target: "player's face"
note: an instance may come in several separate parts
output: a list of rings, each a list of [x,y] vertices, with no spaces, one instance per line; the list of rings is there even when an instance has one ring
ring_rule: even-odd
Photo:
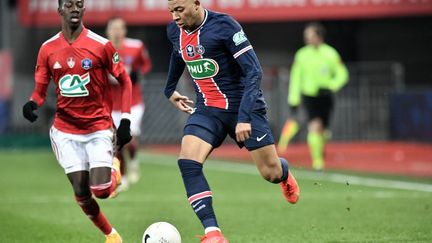
[[[309,27],[304,30],[304,40],[306,44],[311,45],[315,45],[313,46],[319,45],[322,41],[321,39],[314,28],[310,27]]]
[[[63,21],[68,24],[71,28],[76,28],[81,25],[85,9],[84,4],[84,0],[64,0],[63,5],[59,7],[58,11],[62,17]]]
[[[193,30],[199,26],[200,22],[199,7],[200,9],[200,2],[196,0],[168,0],[168,8],[172,15],[173,20],[175,21],[179,28],[183,28],[189,30]]]
[[[107,35],[110,40],[114,42],[116,42],[120,41],[124,39],[126,35],[126,25],[124,21],[125,20],[119,19],[113,19],[115,20],[111,20],[107,27]]]

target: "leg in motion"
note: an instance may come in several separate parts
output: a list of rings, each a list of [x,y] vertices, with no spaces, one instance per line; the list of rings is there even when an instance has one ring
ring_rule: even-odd
[[[105,216],[100,209],[98,204],[92,196],[89,186],[89,173],[86,171],[78,171],[67,174],[68,178],[72,185],[75,194],[75,198],[78,204],[83,211],[100,231],[107,237],[106,243],[121,243],[122,241],[121,237],[111,225]]]
[[[290,171],[288,166],[288,162],[283,158],[279,158],[277,155],[275,146],[272,144],[250,151],[254,161],[263,178],[270,182],[274,183],[278,183],[281,187],[284,196],[287,201],[293,204],[297,203],[299,199],[300,193],[300,189],[298,185],[296,180],[293,175]]]
[[[178,163],[186,190],[188,200],[197,216],[200,220],[205,230],[205,236],[202,237],[201,242],[217,242],[223,243],[228,242],[223,236],[219,228],[213,208],[212,197],[212,192],[206,179],[203,172],[203,163],[212,150],[212,145],[204,141],[197,137],[190,135],[183,136],[182,147]]]

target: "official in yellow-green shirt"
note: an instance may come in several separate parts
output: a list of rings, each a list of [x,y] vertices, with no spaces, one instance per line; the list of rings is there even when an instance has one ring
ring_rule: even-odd
[[[340,90],[348,81],[349,74],[338,53],[335,49],[324,42],[324,35],[325,29],[321,24],[313,22],[307,25],[304,31],[304,40],[306,45],[298,50],[295,55],[294,62],[291,69],[288,97],[288,103],[293,114],[302,101],[307,111],[308,119],[308,135],[307,139],[312,159],[312,167],[317,170],[322,170],[324,167],[324,148],[326,140],[325,133],[328,127],[330,116],[333,106],[334,98],[333,94]]]

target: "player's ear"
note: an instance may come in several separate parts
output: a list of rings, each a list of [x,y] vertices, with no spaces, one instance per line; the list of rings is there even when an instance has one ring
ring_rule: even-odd
[[[58,9],[57,9],[60,16],[63,16],[63,8],[58,7]]]

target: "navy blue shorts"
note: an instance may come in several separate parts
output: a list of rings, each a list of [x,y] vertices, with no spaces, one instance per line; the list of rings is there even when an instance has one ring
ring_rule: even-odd
[[[210,107],[197,109],[189,118],[184,128],[184,135],[193,135],[200,138],[210,144],[215,148],[219,147],[223,142],[227,135],[236,140],[235,128],[237,124],[237,113],[233,113]],[[250,151],[260,148],[267,145],[274,144],[274,140],[268,121],[265,111],[261,112],[256,111],[251,114],[251,122],[252,132],[250,138],[244,142],[236,142],[241,149],[244,146]]]

